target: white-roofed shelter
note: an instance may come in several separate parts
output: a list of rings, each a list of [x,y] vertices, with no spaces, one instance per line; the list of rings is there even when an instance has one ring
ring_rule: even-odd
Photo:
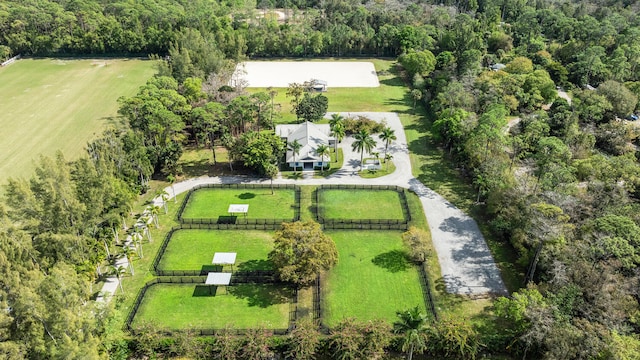
[[[231,273],[215,272],[209,272],[205,281],[205,285],[209,285],[210,289],[210,295],[211,293],[211,288],[214,286],[229,286],[231,279]]]

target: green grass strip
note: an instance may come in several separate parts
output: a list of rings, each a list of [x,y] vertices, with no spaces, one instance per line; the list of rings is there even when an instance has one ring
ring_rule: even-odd
[[[215,252],[236,252],[237,254],[234,270],[268,270],[274,267],[267,259],[268,253],[273,249],[273,235],[267,232],[259,231],[235,231],[196,229],[182,229],[174,232],[159,264],[159,270],[214,270],[211,263]]]
[[[350,219],[354,220],[369,219],[393,219],[404,220],[401,203],[400,195],[397,191],[389,190],[342,189],[319,189],[319,214],[326,219]]]
[[[156,284],[149,287],[133,322],[134,328],[145,323],[152,323],[159,327],[174,330],[193,328],[216,329],[228,327],[239,329],[257,328],[278,329],[284,329],[288,327],[290,305],[289,302],[293,294],[292,290],[282,285],[244,284],[218,288],[211,294],[208,286],[191,284]]]
[[[229,216],[228,209],[230,204],[249,204],[247,219],[293,219],[295,214],[295,191],[292,189],[274,189],[274,193],[272,196],[270,188],[266,188],[236,189],[223,189],[209,188],[196,190],[191,196],[182,216],[184,218],[204,218],[213,219],[223,216]],[[235,214],[240,218],[245,216],[241,214]]]

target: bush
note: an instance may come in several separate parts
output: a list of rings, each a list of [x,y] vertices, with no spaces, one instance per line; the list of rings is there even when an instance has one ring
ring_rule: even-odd
[[[345,130],[347,134],[357,133],[362,129],[366,130],[370,134],[374,134],[382,132],[385,127],[385,123],[380,123],[370,119],[364,116],[359,116],[355,118],[348,118],[344,120]]]

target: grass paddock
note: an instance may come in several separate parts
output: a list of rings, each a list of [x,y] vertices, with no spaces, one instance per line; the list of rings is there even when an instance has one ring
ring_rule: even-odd
[[[396,311],[402,310],[418,306],[426,313],[417,267],[409,262],[401,240],[401,233],[393,231],[330,231],[329,235],[335,241],[339,256],[338,264],[328,272],[324,280],[322,295],[323,323],[331,328],[344,318],[354,317],[361,321],[381,319],[391,323],[396,320]]]
[[[235,285],[224,288],[214,289],[211,294],[208,286],[195,284],[170,284],[162,283],[150,286],[147,291],[132,324],[134,327],[147,323],[153,323],[159,327],[175,330],[194,328],[217,329],[229,326],[238,329],[260,328],[273,329],[288,329],[289,320],[290,302],[294,291],[285,286],[278,285],[246,284]]]
[[[404,219],[401,203],[400,194],[393,190],[344,189],[318,189],[319,194],[318,213],[326,219],[350,219],[354,220],[367,219]]]
[[[90,60],[23,59],[0,69],[0,152],[0,183],[4,183],[9,177],[30,177],[34,169],[33,161],[40,155],[52,156],[60,149],[68,160],[75,159],[84,153],[87,142],[96,137],[106,127],[115,123],[118,109],[117,99],[121,96],[132,96],[154,73],[153,62],[149,61],[125,59]]]
[[[194,191],[189,200],[182,215],[183,218],[215,218],[229,216],[228,211],[229,204],[249,204],[247,219],[293,219],[295,215],[295,191],[292,189],[274,189],[274,193],[272,196],[270,188],[225,189],[213,188],[205,188]],[[238,213],[239,218],[245,216]]]
[[[234,270],[269,270],[274,267],[267,259],[268,253],[273,249],[273,235],[267,232],[259,231],[239,231],[196,229],[182,229],[174,232],[163,255],[158,267],[161,270],[214,270],[211,263],[215,252],[236,252],[237,256]]]

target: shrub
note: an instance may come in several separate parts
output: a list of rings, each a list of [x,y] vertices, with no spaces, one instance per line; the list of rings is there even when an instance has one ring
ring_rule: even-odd
[[[359,116],[355,118],[348,118],[344,120],[345,129],[347,134],[351,134],[356,133],[364,129],[370,134],[374,134],[382,132],[385,127],[385,123],[380,123],[370,119],[364,116]]]

